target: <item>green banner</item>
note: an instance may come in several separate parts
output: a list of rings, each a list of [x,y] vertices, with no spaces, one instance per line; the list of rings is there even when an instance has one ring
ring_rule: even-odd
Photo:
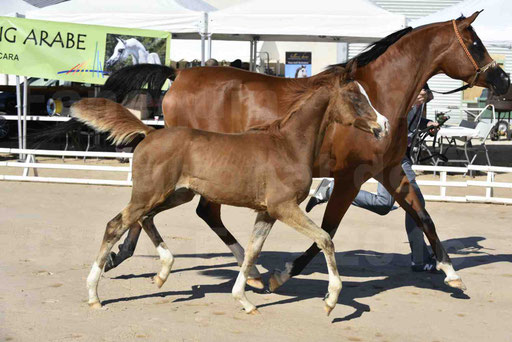
[[[0,17],[0,73],[24,76],[66,80],[76,82],[103,84],[110,73],[124,66],[143,63],[162,64],[170,65],[169,55],[171,33],[160,31],[102,26],[43,21],[9,17]]]

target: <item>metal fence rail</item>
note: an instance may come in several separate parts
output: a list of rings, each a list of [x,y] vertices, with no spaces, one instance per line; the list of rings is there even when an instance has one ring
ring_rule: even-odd
[[[22,175],[0,175],[0,180],[44,182],[98,185],[132,186],[132,175],[131,170],[133,153],[103,152],[62,151],[48,150],[12,149],[0,148],[0,154],[21,154],[25,156],[23,161],[0,161],[0,167],[10,167],[23,169]],[[433,172],[440,178],[436,180],[418,180],[419,186],[432,187],[439,187],[439,195],[424,195],[426,201],[466,202],[512,204],[512,183],[496,181],[496,174],[512,174],[512,167],[497,167],[473,165],[465,167],[430,166],[416,165],[412,167],[416,171]],[[124,158],[129,160],[129,166],[114,166],[82,164],[64,164],[38,163],[35,156],[41,156],[111,158]],[[37,169],[59,169],[81,171],[102,171],[127,173],[124,180],[54,177],[39,177]],[[447,188],[480,188],[483,192],[482,196],[469,195],[457,196],[447,196]],[[471,171],[476,171],[486,173],[486,181],[474,180],[470,178],[452,181],[448,179],[448,173],[464,175]],[[511,189],[510,197],[494,197],[494,189]],[[373,178],[367,183],[377,183]],[[31,169],[35,175],[29,176]],[[315,191],[311,189],[311,194]]]

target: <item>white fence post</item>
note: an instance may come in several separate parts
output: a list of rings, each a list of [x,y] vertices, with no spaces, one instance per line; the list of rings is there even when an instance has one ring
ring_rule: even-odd
[[[492,198],[494,195],[494,189],[492,185],[493,182],[494,184],[495,177],[495,173],[492,171],[488,171],[487,174],[487,182],[490,183],[489,187],[486,188],[486,198]]]
[[[440,179],[441,183],[443,183],[440,187],[440,196],[442,197],[446,197],[446,186],[444,185],[447,181],[447,172],[445,171],[441,171],[440,174]]]

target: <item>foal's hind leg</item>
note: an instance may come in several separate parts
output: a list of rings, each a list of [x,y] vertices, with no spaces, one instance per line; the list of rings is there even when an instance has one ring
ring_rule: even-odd
[[[328,316],[336,304],[342,287],[342,283],[338,272],[335,257],[335,249],[330,235],[318,226],[304,214],[297,204],[293,203],[279,205],[279,206],[270,212],[276,218],[295,229],[299,232],[313,239],[317,245],[324,253],[328,269],[329,277],[329,281],[328,292],[325,298],[325,309]]]
[[[140,206],[136,208],[130,203],[125,209],[110,221],[107,225],[99,253],[95,261],[87,278],[87,284],[89,296],[88,302],[91,307],[96,308],[100,308],[101,304],[97,294],[97,288],[100,277],[108,255],[113,246],[133,223],[140,219],[143,214],[143,210]]]
[[[167,246],[158,232],[154,224],[153,220],[153,216],[147,217],[143,220],[142,225],[143,228],[155,246],[159,255],[162,265],[161,271],[154,277],[154,281],[160,289],[167,279],[171,271],[174,260],[174,258]]]
[[[124,261],[132,256],[136,247],[142,228],[138,222],[132,225],[129,229],[128,234],[123,243],[119,245],[119,253],[111,252],[108,257],[106,262],[104,271],[107,272],[112,269],[116,267]],[[179,190],[174,194],[180,194],[179,199],[181,200],[175,204],[171,206],[166,207],[165,209],[169,209],[175,206],[188,202],[192,200],[194,196],[191,192],[188,195],[181,191],[183,190]]]
[[[256,220],[245,255],[245,257],[238,276],[232,290],[233,297],[241,302],[247,314],[257,314],[258,312],[257,308],[245,297],[245,286],[249,275],[249,271],[253,266],[257,258],[261,251],[263,245],[275,221],[275,219],[271,217],[265,212],[259,212],[257,216]]]
[[[222,222],[220,209],[222,205],[208,201],[202,196],[196,210],[197,215],[205,221],[209,226],[220,238],[228,247],[232,252],[236,259],[239,266],[242,266],[244,259],[244,250],[233,235],[229,232]],[[250,270],[248,275],[247,284],[252,287],[263,290],[264,286],[259,272],[254,265]]]
[[[399,165],[386,169],[382,174],[377,177],[407,213],[410,214],[418,226],[422,228],[431,245],[437,260],[437,269],[443,271],[446,275],[444,282],[451,287],[465,290],[466,288],[460,277],[455,271],[450,258],[443,246],[436,232],[436,229],[432,219],[420,201],[415,190],[404,173],[401,166]]]

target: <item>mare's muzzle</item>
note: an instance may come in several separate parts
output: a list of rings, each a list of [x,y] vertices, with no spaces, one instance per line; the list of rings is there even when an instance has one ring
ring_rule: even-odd
[[[508,91],[510,84],[510,78],[508,74],[503,71],[499,66],[490,68],[485,75],[485,80],[488,85],[495,94],[500,95],[504,94]]]

